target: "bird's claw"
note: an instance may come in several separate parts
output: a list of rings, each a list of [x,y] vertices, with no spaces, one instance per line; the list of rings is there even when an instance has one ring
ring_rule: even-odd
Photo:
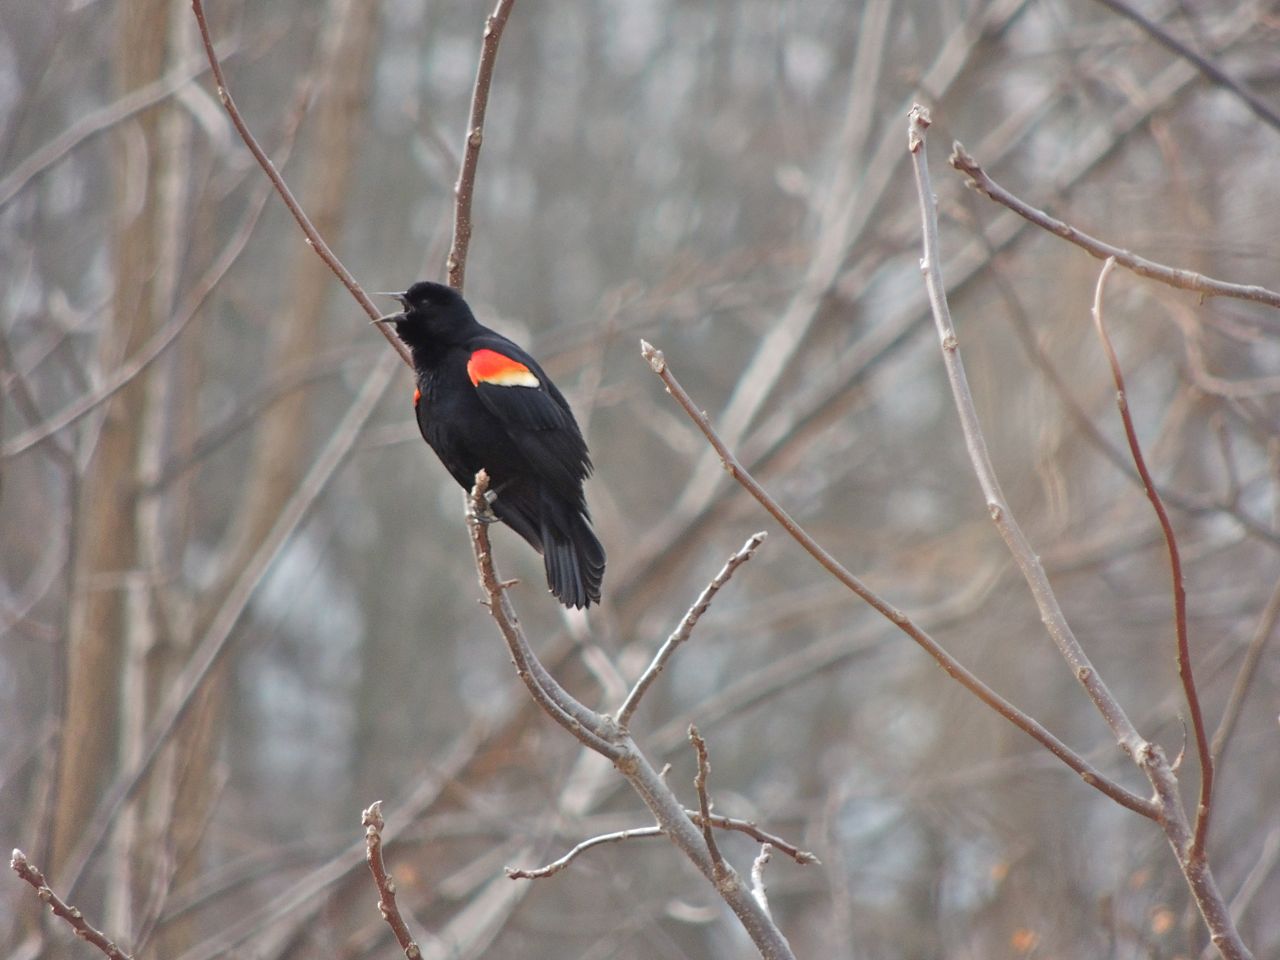
[[[470,518],[473,522],[487,526],[498,521],[498,519],[495,513],[487,506],[482,510],[474,510],[470,511]]]

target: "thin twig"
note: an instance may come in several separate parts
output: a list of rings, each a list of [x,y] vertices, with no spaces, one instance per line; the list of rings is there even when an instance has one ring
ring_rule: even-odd
[[[1140,475],[1143,487],[1161,526],[1169,557],[1174,603],[1174,619],[1179,675],[1187,703],[1201,770],[1200,796],[1197,811],[1194,837],[1188,856],[1194,860],[1203,859],[1211,813],[1214,778],[1214,764],[1190,658],[1185,585],[1180,553],[1170,519],[1146,463],[1129,409],[1123,375],[1117,354],[1106,330],[1102,305],[1106,281],[1116,264],[1115,258],[1107,258],[1098,278],[1092,311],[1095,327],[1106,355],[1116,387],[1116,399],[1134,464]]]
[[[694,725],[690,724],[688,730],[689,739],[695,750],[697,761],[697,771],[693,780],[699,803],[700,823],[707,848],[710,855],[717,886],[728,873],[727,865],[715,841],[708,787],[710,771],[709,753],[705,742]]]
[[[699,811],[687,810],[687,814],[694,823],[700,826],[708,822],[717,829],[728,830],[742,833],[761,843],[777,849],[799,865],[812,865],[821,864],[820,859],[813,853],[799,848],[778,836],[760,829],[756,823],[712,813],[708,821],[704,821]]]
[[[608,844],[617,843],[632,839],[646,839],[666,836],[661,827],[654,826],[626,829],[596,836],[580,842],[564,855],[540,868],[524,869],[509,867],[505,868],[506,876],[512,879],[542,879],[555,875],[570,865],[577,857],[593,848]]]
[[[764,532],[757,532],[732,556],[704,589],[676,628],[669,636],[635,684],[617,714],[617,722],[624,728],[628,727],[642,697],[661,673],[679,646],[688,639],[701,616],[705,613],[716,594],[728,581],[739,567],[752,557],[768,535]]]
[[[117,945],[104,934],[88,923],[79,909],[69,905],[54,893],[42,872],[30,862],[21,850],[13,849],[10,867],[20,878],[35,888],[38,898],[49,906],[53,914],[64,920],[72,927],[77,937],[91,944],[111,960],[131,960],[130,956],[119,949]]]
[[[396,899],[397,890],[394,880],[387,871],[382,854],[382,834],[385,824],[381,811],[381,801],[376,801],[362,814],[362,825],[365,829],[366,847],[366,859],[379,893],[378,907],[382,916],[391,928],[407,960],[417,960],[421,955],[420,947],[413,937],[399,911]]]
[[[458,180],[455,186],[455,213],[453,239],[446,266],[448,284],[458,290],[463,290],[467,255],[472,231],[471,209],[488,99],[500,40],[512,7],[515,0],[498,0],[495,8],[486,21],[470,109],[465,147]]]
[[[671,394],[719,455],[726,469],[825,570],[914,641],[940,665],[944,671],[996,712],[1033,738],[1074,771],[1087,783],[1125,807],[1153,820],[1159,817],[1159,807],[1109,778],[1064,743],[1039,722],[1004,698],[960,663],[906,614],[878,595],[848,570],[791,517],[772,495],[767,492],[741,464],[719,436],[706,415],[695,403],[672,373],[664,355],[649,343],[641,341],[642,354]]]
[[[372,320],[377,319],[382,315],[359,284],[333,252],[306,214],[270,158],[249,129],[230,93],[209,29],[202,0],[191,0],[193,11],[216,84],[218,96],[243,141],[274,186],[306,237],[306,241],[348,290]],[[395,334],[384,325],[379,325],[378,329],[407,365],[413,366],[408,350]]]
[[[543,879],[554,875],[567,867],[579,856],[595,847],[635,839],[652,839],[666,836],[660,826],[630,828],[596,836],[580,842],[562,856],[540,868],[527,869],[508,867],[504,871],[511,879]],[[822,863],[817,856],[759,828],[754,822],[737,819],[713,813],[709,820],[703,820],[700,811],[688,810],[687,814],[693,822],[699,826],[710,823],[714,828],[744,833],[771,849],[776,848],[799,865],[809,865]]]
[[[969,186],[1039,227],[1080,247],[1097,259],[1114,258],[1118,264],[1135,273],[1177,288],[1194,291],[1204,296],[1220,296],[1256,302],[1280,308],[1280,293],[1255,285],[1242,285],[1214,279],[1192,271],[1165,265],[1149,260],[1093,237],[1023,201],[995,182],[959,142],[954,142],[950,165],[969,177]]]

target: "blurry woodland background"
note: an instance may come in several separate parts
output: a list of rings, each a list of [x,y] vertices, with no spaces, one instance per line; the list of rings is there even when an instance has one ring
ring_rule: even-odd
[[[800,957],[1199,957],[1206,935],[1160,830],[1105,798],[955,684],[915,647],[820,570],[730,479],[639,356],[638,338],[652,340],[755,475],[832,551],[997,688],[1135,791],[1149,792],[1063,664],[988,517],[958,430],[919,273],[919,216],[906,148],[906,110],[914,96],[932,107],[930,151],[954,319],[997,471],[1083,643],[1142,731],[1175,755],[1185,740],[1166,551],[1127,454],[1108,370],[1088,315],[1100,263],[969,191],[945,159],[955,137],[1005,186],[1087,231],[1161,261],[1237,282],[1279,286],[1280,128],[1105,6],[1059,0],[518,2],[498,58],[479,172],[467,293],[482,319],[530,347],[571,397],[598,468],[587,492],[609,557],[604,603],[583,631],[545,594],[539,559],[505,529],[494,532],[499,563],[533,642],[577,695],[608,710],[724,559],[758,528],[774,534],[728,586],[642,706],[634,734],[692,804],[691,720],[709,740],[717,810],[756,821],[822,858],[804,868],[776,855],[767,875],[773,912]],[[509,881],[502,867],[545,864],[586,836],[652,822],[625,783],[532,708],[479,597],[459,491],[416,434],[409,373],[309,249],[215,98],[188,4],[179,0],[0,2],[0,845],[22,848],[96,924],[145,958],[396,956],[362,858],[361,808],[385,801],[388,859],[428,956],[714,958],[748,955],[751,945],[713,891],[663,839],[592,850],[554,879]],[[1212,734],[1243,675],[1250,684],[1222,752],[1209,858],[1258,958],[1280,954],[1280,657],[1268,640],[1280,603],[1280,313],[1238,300],[1207,300],[1117,271],[1109,283],[1108,318],[1128,378],[1130,406],[1184,550],[1193,652]],[[324,235],[367,290],[396,290],[443,273],[458,162],[487,3],[413,0],[211,0],[209,14],[233,96]],[[1273,2],[1147,2],[1142,11],[1280,108],[1280,7]],[[18,957],[92,955],[9,873],[0,884],[0,951]],[[147,754],[183,685],[197,689],[153,758]],[[722,834],[726,854],[746,872],[757,845]],[[1181,776],[1193,803],[1194,751]]]

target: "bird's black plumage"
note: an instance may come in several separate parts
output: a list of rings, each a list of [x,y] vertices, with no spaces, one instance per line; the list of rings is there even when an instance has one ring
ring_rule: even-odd
[[[489,474],[495,514],[543,555],[549,589],[565,606],[582,608],[599,601],[606,554],[592,530],[582,486],[592,469],[585,441],[565,398],[526,350],[479,323],[461,295],[448,286],[423,281],[397,296],[405,310],[385,319],[409,348],[418,379],[414,402],[420,432],[453,477],[467,490],[472,487],[476,473],[483,468]]]

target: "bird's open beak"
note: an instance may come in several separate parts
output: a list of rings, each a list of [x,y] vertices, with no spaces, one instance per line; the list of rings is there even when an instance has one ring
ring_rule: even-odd
[[[394,313],[390,313],[371,321],[372,324],[378,324],[393,323],[404,319],[405,311],[402,311]],[[408,302],[405,294],[396,292],[378,292],[374,295],[379,296],[391,297],[398,300],[403,307],[408,308]]]

